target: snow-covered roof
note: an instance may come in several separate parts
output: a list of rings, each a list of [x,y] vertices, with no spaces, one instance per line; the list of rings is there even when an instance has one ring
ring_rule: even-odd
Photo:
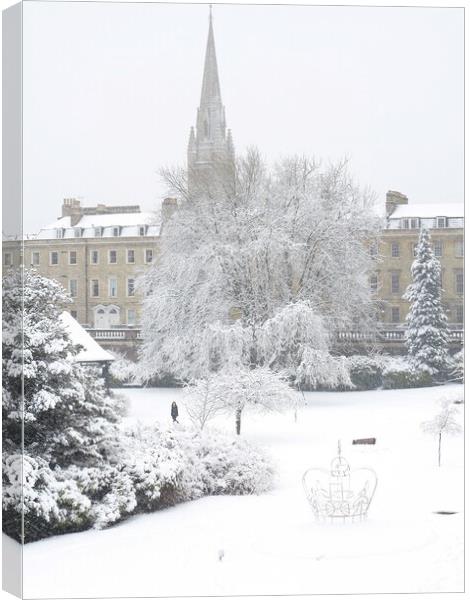
[[[153,224],[157,221],[155,213],[148,212],[130,212],[128,213],[120,213],[98,214],[83,215],[79,221],[73,226],[78,228],[105,227],[128,226]],[[69,215],[58,219],[42,229],[71,228],[71,219]]]
[[[413,204],[398,205],[394,211],[390,216],[391,219],[400,218],[416,217],[421,218],[434,218],[439,216],[446,217],[464,217],[464,207],[463,203],[411,203]]]
[[[73,343],[81,345],[83,348],[76,357],[77,362],[93,362],[114,361],[115,359],[113,355],[101,347],[79,323],[69,313],[65,311],[59,316]]]
[[[99,214],[84,214],[75,225],[71,226],[71,216],[66,216],[62,217],[40,230],[37,239],[49,239],[92,238],[101,237],[106,238],[115,236],[113,228],[120,227],[119,237],[152,237],[159,236],[161,227],[157,214],[150,212],[140,212],[130,212]],[[143,226],[146,228],[143,233],[138,229]],[[95,230],[99,228],[99,233]]]

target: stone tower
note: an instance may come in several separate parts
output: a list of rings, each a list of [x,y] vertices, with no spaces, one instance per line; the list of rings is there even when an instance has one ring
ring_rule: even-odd
[[[212,9],[210,9],[209,26],[200,103],[197,113],[196,128],[192,127],[190,132],[188,148],[188,180],[190,191],[194,191],[196,187],[201,186],[213,188],[216,180],[228,173],[233,175],[234,159],[234,150],[231,131],[226,129],[225,109],[222,103],[217,63],[212,18]]]

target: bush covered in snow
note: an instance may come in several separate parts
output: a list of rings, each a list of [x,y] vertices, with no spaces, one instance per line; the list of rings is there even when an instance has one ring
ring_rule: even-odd
[[[244,440],[214,431],[200,432],[196,430],[166,429],[156,426],[132,429],[127,432],[129,462],[122,469],[133,481],[138,504],[137,512],[145,512],[208,495],[231,494],[249,494],[265,492],[271,486],[274,472],[272,464],[263,451]]]
[[[463,349],[453,355],[450,360],[449,379],[454,382],[463,383],[464,379],[464,351]]]
[[[347,358],[347,365],[350,378],[355,390],[369,390],[376,389],[382,386],[382,374],[384,363],[382,357],[378,357],[362,355],[354,355]]]
[[[383,386],[384,389],[390,389],[411,388],[433,386],[433,376],[427,371],[421,370],[414,367],[404,359],[400,358],[395,358],[387,361],[382,374]]]

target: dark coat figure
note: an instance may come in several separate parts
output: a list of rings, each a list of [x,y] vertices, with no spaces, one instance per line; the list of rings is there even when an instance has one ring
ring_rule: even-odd
[[[176,402],[173,401],[171,407],[171,414],[173,421],[174,422],[178,423],[177,419],[178,415],[178,408]]]

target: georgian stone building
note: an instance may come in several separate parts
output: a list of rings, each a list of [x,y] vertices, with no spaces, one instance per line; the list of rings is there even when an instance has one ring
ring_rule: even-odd
[[[407,287],[411,282],[411,265],[413,261],[421,227],[427,228],[430,232],[435,254],[440,261],[442,270],[442,297],[450,324],[461,328],[463,323],[464,263],[464,204],[453,203],[439,204],[410,204],[407,197],[400,193],[389,191],[386,198],[386,223],[378,250],[380,258],[377,272],[371,276],[371,285],[382,303],[381,320],[387,324],[399,325],[404,323],[410,304],[402,298]]]
[[[102,344],[114,347],[134,342],[139,336],[139,324],[142,299],[136,286],[137,279],[157,257],[161,224],[177,208],[175,199],[167,198],[162,203],[161,215],[141,212],[139,206],[109,206],[83,207],[77,199],[64,199],[60,218],[23,243],[6,240],[3,245],[3,266],[32,265],[42,274],[58,281],[68,290],[74,301],[69,310],[80,323],[90,328],[92,333]],[[371,275],[370,284],[379,301],[384,342],[403,339],[400,334],[409,307],[402,296],[410,280],[410,271],[420,227],[430,228],[435,253],[441,262],[443,298],[451,326],[456,330],[463,328],[463,297],[464,283],[463,260],[464,247],[463,242],[464,213],[462,204],[409,204],[407,197],[398,192],[388,192],[386,199],[386,217],[381,243],[371,251],[379,254],[377,271]],[[227,171],[234,168],[234,149],[231,132],[226,128],[225,109],[222,102],[215,47],[212,19],[210,14],[201,96],[195,128],[191,128],[188,147],[188,183],[190,194],[195,198],[201,185],[210,193],[217,189],[218,173],[227,182]]]
[[[110,206],[82,207],[78,199],[64,199],[62,207],[62,214],[56,221],[41,229],[37,235],[24,240],[23,247],[16,241],[5,241],[3,245],[3,266],[19,265],[21,261],[20,251],[24,252],[22,261],[25,266],[35,268],[41,274],[57,281],[68,291],[73,301],[68,310],[84,326],[96,329],[107,329],[119,327],[137,327],[140,318],[141,298],[136,286],[137,278],[155,259],[161,225],[154,214],[140,211],[139,206]]]

